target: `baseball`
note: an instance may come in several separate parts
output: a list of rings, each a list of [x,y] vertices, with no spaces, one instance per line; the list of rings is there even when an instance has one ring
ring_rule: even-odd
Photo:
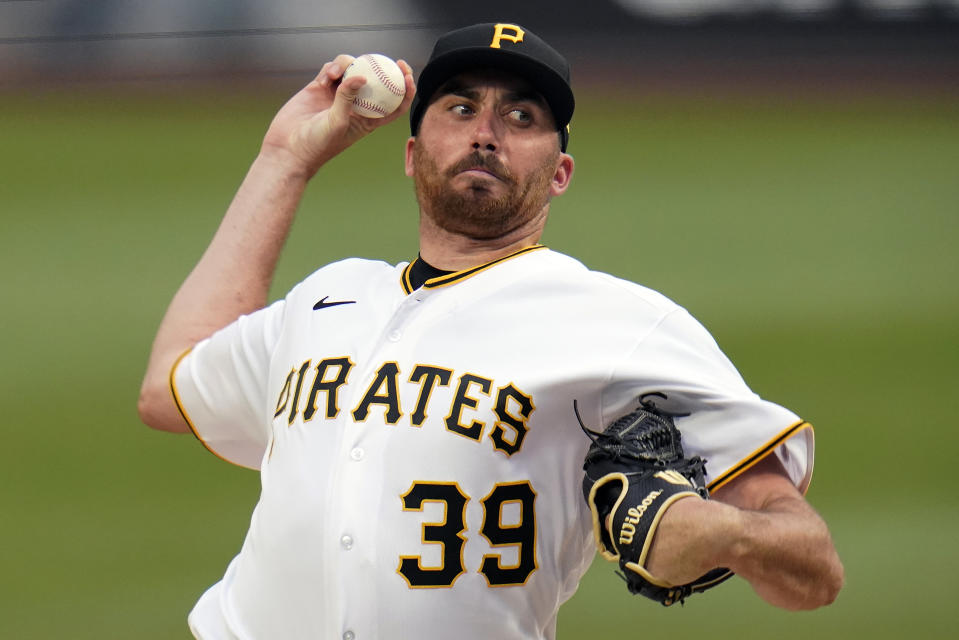
[[[360,90],[353,104],[353,111],[364,116],[374,118],[382,118],[393,112],[401,103],[405,94],[405,82],[403,73],[397,63],[385,55],[373,53],[357,57],[344,73],[343,79],[358,75],[366,78],[367,82]]]

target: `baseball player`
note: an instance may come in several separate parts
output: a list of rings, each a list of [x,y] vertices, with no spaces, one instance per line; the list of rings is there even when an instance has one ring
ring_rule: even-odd
[[[566,59],[528,29],[513,24],[479,24],[441,36],[415,87],[411,69],[402,61],[407,93],[400,110],[383,119],[366,119],[349,109],[364,79],[341,77],[353,58],[341,54],[280,110],[211,244],[173,299],[156,336],[138,406],[143,421],[157,429],[194,434],[207,449],[226,461],[261,471],[262,489],[244,544],[219,581],[204,593],[189,616],[190,630],[203,640],[287,638],[553,638],[558,607],[573,594],[603,539],[612,539],[603,555],[628,560],[626,568],[658,585],[688,585],[713,571],[738,573],[765,600],[788,609],[809,609],[832,602],[844,580],[826,525],[803,499],[813,464],[813,429],[792,412],[753,394],[701,324],[662,294],[603,273],[539,244],[551,201],[568,190],[575,166],[567,148],[574,101]],[[273,270],[307,182],[330,159],[408,110],[412,134],[406,144],[405,173],[413,179],[419,210],[419,253],[400,265],[354,257],[322,267],[270,305],[266,298]],[[703,485],[662,507],[651,506],[668,485],[690,484],[678,473],[657,473],[662,485],[620,518],[618,493],[608,507],[595,507],[615,476],[629,484],[629,473],[606,475],[584,501],[583,464],[590,442],[580,423],[599,429],[642,407],[659,410],[681,433],[685,456],[705,461]],[[639,558],[623,542],[645,513],[658,510]]]

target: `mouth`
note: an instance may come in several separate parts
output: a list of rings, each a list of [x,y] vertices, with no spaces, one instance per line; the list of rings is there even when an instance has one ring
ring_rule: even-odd
[[[492,178],[500,181],[504,181],[502,176],[492,170],[485,167],[470,167],[459,172],[460,175],[467,175],[473,177],[481,177]]]
[[[451,169],[450,173],[454,176],[463,175],[478,179],[493,179],[508,184],[512,183],[512,179],[509,173],[504,166],[500,166],[501,164],[498,159],[490,156],[483,156],[478,153],[474,153],[459,162]]]

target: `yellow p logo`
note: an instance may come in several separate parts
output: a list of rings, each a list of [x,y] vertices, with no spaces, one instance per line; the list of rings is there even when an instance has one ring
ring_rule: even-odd
[[[511,24],[496,24],[493,37],[490,48],[500,48],[500,40],[508,40],[516,44],[523,41],[525,33],[519,26]],[[505,31],[510,29],[511,33]]]

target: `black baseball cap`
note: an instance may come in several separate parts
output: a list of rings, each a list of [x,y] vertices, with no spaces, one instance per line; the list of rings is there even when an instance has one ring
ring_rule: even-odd
[[[433,95],[444,83],[457,74],[474,69],[497,69],[517,74],[530,83],[544,98],[551,110],[560,136],[561,148],[565,153],[569,135],[568,126],[574,110],[574,98],[570,83],[570,69],[568,61],[558,52],[532,32],[515,24],[495,23],[482,23],[452,31],[438,38],[430,57],[417,82],[417,91],[410,109],[411,134],[416,136],[420,122]]]

